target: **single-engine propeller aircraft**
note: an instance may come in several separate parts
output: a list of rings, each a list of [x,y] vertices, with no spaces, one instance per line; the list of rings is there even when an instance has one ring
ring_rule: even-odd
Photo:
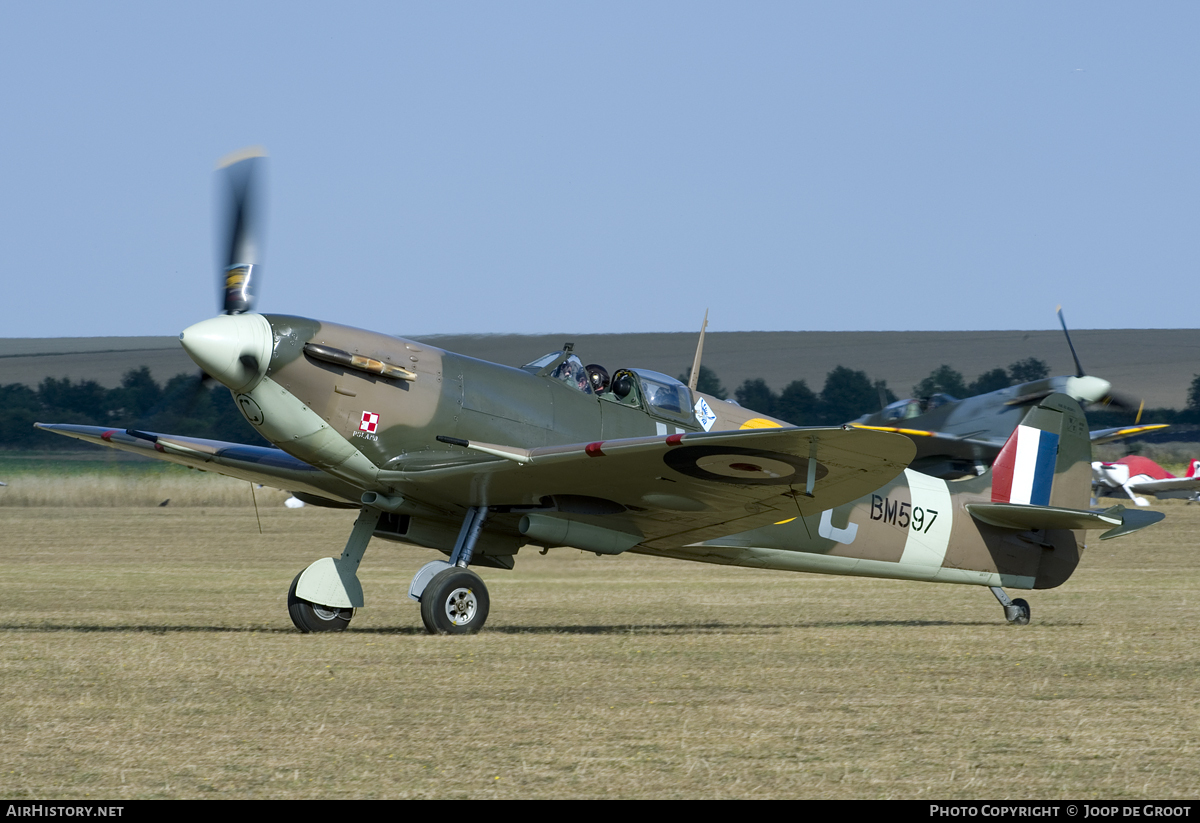
[[[882,411],[862,416],[851,423],[854,427],[904,434],[914,440],[918,450],[911,467],[924,473],[948,479],[982,474],[995,459],[1014,428],[1032,406],[1053,393],[1067,394],[1082,403],[1102,405],[1133,410],[1138,405],[1114,393],[1108,380],[1085,373],[1074,348],[1060,306],[1057,313],[1076,366],[1076,375],[1051,377],[1023,383],[964,399],[936,393],[928,397],[903,399],[887,405]],[[1166,424],[1135,425],[1091,431],[1092,444],[1097,445],[1164,428]]]
[[[1131,455],[1110,463],[1096,461],[1092,463],[1093,485],[1093,496],[1131,499],[1137,506],[1148,506],[1148,501],[1139,495],[1149,494],[1161,499],[1185,499],[1190,503],[1200,500],[1200,459],[1194,459],[1189,462],[1187,474],[1182,477],[1175,476],[1147,457]]]
[[[241,412],[274,448],[104,427],[37,424],[48,431],[288,490],[306,503],[360,510],[341,556],[318,559],[296,576],[287,595],[290,617],[301,632],[342,631],[365,600],[356,571],[372,536],[434,548],[449,556],[418,569],[409,590],[430,633],[474,633],[484,625],[491,605],[486,587],[471,566],[511,569],[520,547],[570,547],[612,556],[627,551],[721,564],[976,584],[991,587],[1011,623],[1028,622],[1028,604],[1009,600],[1001,587],[1040,588],[1061,584],[1079,561],[1085,529],[1105,529],[1104,538],[1127,533],[1162,518],[1160,514],[1115,508],[1088,511],[1090,445],[1079,405],[1064,395],[1045,396],[1010,437],[991,474],[958,486],[906,469],[915,452],[912,440],[897,434],[844,427],[799,429],[698,392],[670,377],[646,370],[585,365],[569,345],[517,369],[467,357],[410,340],[300,317],[253,313],[253,286],[259,274],[251,182],[259,157],[244,157],[226,167],[235,184],[222,314],[183,330],[180,343],[206,375],[227,387]]]

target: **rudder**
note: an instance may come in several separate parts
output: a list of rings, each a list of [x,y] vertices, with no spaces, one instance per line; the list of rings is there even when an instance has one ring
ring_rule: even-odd
[[[1010,436],[993,465],[991,473],[992,501],[1080,509],[1088,509],[1090,502],[1091,468],[1091,444],[1089,431],[1082,409],[1075,400],[1064,394],[1054,394],[1046,398],[1029,412]]]

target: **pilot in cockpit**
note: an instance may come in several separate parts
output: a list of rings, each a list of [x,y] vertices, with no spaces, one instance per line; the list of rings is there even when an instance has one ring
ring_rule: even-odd
[[[596,395],[600,395],[609,389],[610,379],[608,372],[603,367],[598,364],[590,364],[585,367],[592,389]]]
[[[584,393],[592,393],[592,383],[588,372],[583,366],[578,357],[571,355],[556,367],[551,376],[565,383],[572,384]]]

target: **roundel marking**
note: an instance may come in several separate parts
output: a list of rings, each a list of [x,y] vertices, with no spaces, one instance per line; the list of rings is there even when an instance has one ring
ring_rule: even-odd
[[[713,445],[715,446],[686,446],[673,449],[664,454],[664,462],[677,472],[703,480],[740,485],[787,485],[806,482],[807,477],[808,459],[800,456],[751,448]],[[828,470],[818,462],[815,476],[820,479],[827,475]]]

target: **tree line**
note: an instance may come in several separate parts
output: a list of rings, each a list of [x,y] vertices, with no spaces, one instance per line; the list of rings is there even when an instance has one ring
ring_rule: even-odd
[[[839,365],[828,373],[820,392],[814,392],[804,380],[796,380],[777,393],[761,378],[746,379],[734,392],[734,399],[741,405],[797,425],[839,425],[874,412],[899,399],[883,380],[871,380],[866,373]],[[939,366],[913,388],[913,397],[927,397],[937,393],[964,398],[1047,377],[1050,370],[1045,362],[1033,357],[1011,364],[1007,369],[996,368],[967,383],[963,375],[947,365]],[[713,371],[701,365],[697,382],[697,390],[728,400],[728,393]],[[690,370],[679,378],[686,383],[690,375]]]
[[[146,366],[126,372],[119,387],[108,389],[89,379],[45,378],[36,388],[17,383],[0,386],[0,448],[43,449],[78,448],[76,440],[50,436],[33,428],[34,422],[60,422],[139,429],[246,443],[266,443],[239,414],[223,386],[201,384],[196,374],[180,373],[160,386]],[[795,380],[776,393],[763,378],[746,379],[732,395],[740,405],[797,425],[839,425],[873,412],[898,399],[883,380],[872,380],[866,373],[839,365],[828,373],[820,392],[813,391],[804,380]],[[912,397],[927,397],[938,392],[962,399],[1050,376],[1047,364],[1038,358],[1029,358],[985,372],[968,383],[962,373],[943,363],[912,388]],[[1200,423],[1200,374],[1192,381],[1185,409],[1148,409],[1142,414],[1142,423]],[[1092,407],[1087,414],[1094,427],[1130,424],[1130,413]],[[730,395],[711,368],[700,366],[697,389],[723,400]],[[678,378],[687,383],[691,370]]]
[[[803,379],[794,381],[777,393],[761,378],[746,379],[733,393],[734,399],[741,405],[797,425],[839,425],[880,410],[898,399],[883,380],[871,380],[865,372],[839,366],[829,372],[820,393],[814,392]],[[962,373],[945,364],[938,367],[913,387],[911,396],[918,398],[941,394],[963,399],[1050,377],[1048,364],[1040,359],[1031,357],[1011,363],[1006,369],[998,367],[985,372],[968,382]],[[1200,424],[1200,375],[1196,375],[1190,387],[1186,407],[1181,410],[1166,408],[1145,409],[1141,415],[1141,423]],[[1092,406],[1087,409],[1088,420],[1097,428],[1131,424],[1131,411]],[[730,396],[713,371],[701,365],[697,385],[700,391],[725,399]],[[686,383],[690,375],[690,369],[679,378]]]
[[[94,380],[47,377],[35,388],[19,383],[0,386],[0,447],[38,450],[80,448],[80,441],[51,435],[33,428],[35,422],[67,423],[137,429],[254,444],[268,445],[240,415],[224,386],[202,384],[197,374],[180,373],[161,386],[152,376],[147,366],[127,371],[118,387],[107,389]]]

